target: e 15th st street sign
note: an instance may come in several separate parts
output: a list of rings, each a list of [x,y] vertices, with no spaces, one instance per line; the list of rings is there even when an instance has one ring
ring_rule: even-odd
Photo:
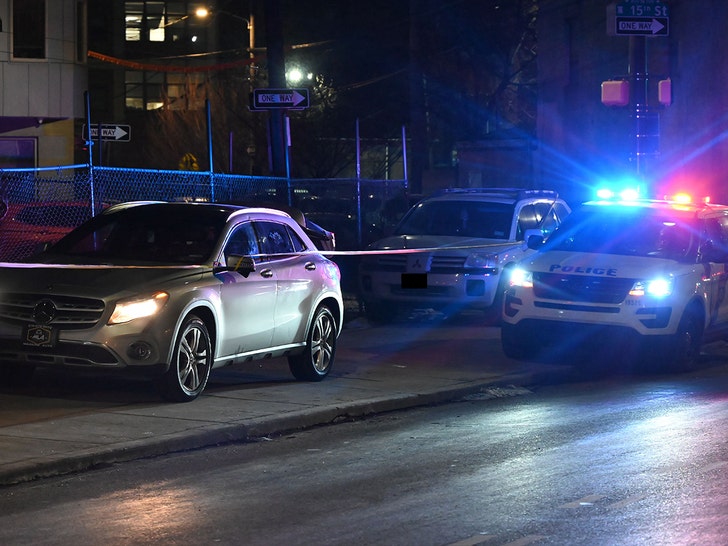
[[[669,32],[669,7],[658,0],[623,0],[619,3],[611,3],[607,5],[607,34],[621,36],[667,36]]]
[[[303,109],[309,107],[309,91],[304,87],[299,89],[255,89],[253,93],[252,109]]]

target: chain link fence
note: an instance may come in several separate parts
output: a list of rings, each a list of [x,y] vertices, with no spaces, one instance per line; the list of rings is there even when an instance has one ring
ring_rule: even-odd
[[[405,180],[295,179],[218,174],[192,171],[167,171],[74,165],[54,168],[0,170],[0,261],[13,262],[22,260],[44,245],[52,243],[108,205],[134,200],[199,201],[251,205],[292,206],[300,209],[314,222],[335,233],[337,250],[358,250],[385,234],[408,209],[407,185]]]

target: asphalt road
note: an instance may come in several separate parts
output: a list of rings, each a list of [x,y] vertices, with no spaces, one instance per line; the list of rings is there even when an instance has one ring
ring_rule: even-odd
[[[726,544],[728,540],[728,444],[724,432],[728,427],[728,368],[713,360],[700,372],[682,376],[618,377],[589,382],[536,388],[522,396],[496,397],[475,393],[448,404],[424,407],[295,432],[284,436],[120,464],[77,475],[49,479],[0,490],[0,542],[7,544],[183,544],[460,545],[645,545]]]

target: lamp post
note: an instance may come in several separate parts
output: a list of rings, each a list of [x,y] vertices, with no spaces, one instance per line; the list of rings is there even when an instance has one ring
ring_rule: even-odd
[[[211,12],[205,8],[198,8],[195,13],[196,17],[205,18],[211,15],[223,14],[230,17],[244,22],[246,26],[245,27],[248,33],[248,45],[247,50],[250,61],[249,68],[249,77],[251,88],[255,77],[254,52],[255,44],[255,31],[254,16],[251,12],[247,18],[224,10],[217,10]]]

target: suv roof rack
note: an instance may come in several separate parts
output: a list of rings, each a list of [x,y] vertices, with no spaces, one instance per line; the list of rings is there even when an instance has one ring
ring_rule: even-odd
[[[442,195],[450,193],[475,193],[514,199],[522,199],[530,197],[541,197],[558,198],[558,192],[551,190],[512,188],[449,188],[438,191],[432,195]]]

